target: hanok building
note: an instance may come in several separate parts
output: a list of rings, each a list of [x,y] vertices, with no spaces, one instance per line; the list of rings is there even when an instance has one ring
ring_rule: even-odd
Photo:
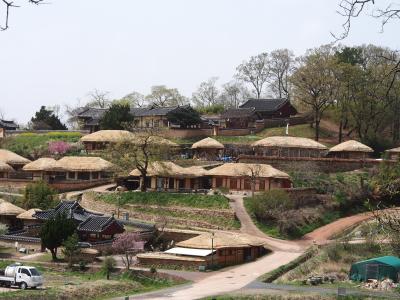
[[[331,157],[346,159],[368,159],[373,151],[373,149],[357,141],[353,140],[349,140],[349,141],[344,142],[333,147],[329,150],[329,152],[328,156]]]
[[[115,235],[124,232],[124,226],[117,220],[113,217],[106,217],[100,214],[89,211],[84,208],[76,201],[62,201],[53,209],[36,212],[33,216],[39,220],[45,221],[53,218],[63,213],[66,217],[74,220],[77,226],[77,232],[81,241],[91,242],[108,241],[113,239]]]
[[[105,150],[108,145],[113,144],[125,142],[131,142],[135,140],[135,135],[131,132],[124,130],[100,130],[84,136],[80,140],[84,145],[85,149],[89,152],[99,150]]]
[[[219,266],[221,267],[238,264],[255,260],[266,253],[265,240],[245,234],[218,231],[214,233],[205,233],[184,241],[177,243],[175,247],[168,250],[162,253],[144,253],[137,256],[140,264],[151,264],[182,265],[200,267],[205,267]]]
[[[42,211],[41,209],[33,208],[21,213],[22,214],[17,215],[17,219],[21,220],[23,223],[25,228],[26,227],[38,225],[42,222],[33,216],[38,212]]]
[[[284,98],[280,99],[250,99],[240,106],[240,108],[254,108],[256,113],[263,119],[284,118],[288,118],[292,116],[297,114],[297,110],[293,107],[289,100]]]
[[[22,169],[24,165],[25,165],[31,162],[31,161],[17,154],[5,149],[0,149],[0,162],[6,163],[7,164],[12,167],[15,171],[18,171]]]
[[[22,229],[23,225],[21,221],[22,220],[17,219],[18,215],[25,212],[25,210],[13,204],[2,199],[0,199],[0,223],[7,225],[9,231],[17,230]]]
[[[187,106],[180,106],[162,107],[158,107],[154,105],[148,108],[132,108],[131,113],[134,118],[134,124],[136,128],[170,128],[173,124],[170,123],[168,119],[168,115],[183,109],[183,110],[187,108]]]
[[[271,136],[255,142],[251,145],[254,147],[255,154],[259,156],[276,157],[287,157],[318,158],[326,156],[328,149],[326,146],[311,139],[299,137],[283,136]]]
[[[400,147],[396,148],[395,148],[387,150],[386,151],[388,157],[387,158],[391,160],[396,160],[396,161],[400,159]]]
[[[1,161],[0,162],[0,179],[5,179],[9,177],[9,173],[14,171],[14,169],[12,167],[5,163]]]
[[[50,181],[50,178],[52,174],[50,170],[51,170],[56,167],[55,166],[57,161],[55,159],[51,158],[38,158],[40,159],[34,161],[27,164],[23,167],[23,171],[28,172],[32,174],[32,179],[35,180],[41,180]]]
[[[194,158],[205,160],[216,160],[220,157],[222,156],[224,148],[225,148],[223,144],[209,137],[206,138],[201,140],[193,144],[191,148],[192,149],[194,150]]]
[[[147,178],[146,185],[149,190],[158,191],[171,191],[169,192],[184,191],[206,189],[211,187],[208,179],[203,177],[208,173],[205,169],[198,167],[184,168],[172,162],[152,162],[147,170]],[[140,185],[141,180],[142,180],[140,171],[136,169],[130,173],[130,179],[136,181],[136,184],[131,183],[131,189],[137,189]]]
[[[0,119],[0,128],[7,131],[13,131],[19,128],[19,126],[13,121]]]
[[[91,131],[89,132],[94,132],[99,130],[100,128],[100,121],[107,109],[103,108],[97,108],[81,107],[83,108],[79,108],[74,118],[76,119],[81,129]]]
[[[256,127],[256,121],[262,119],[261,115],[256,111],[255,107],[249,107],[247,108],[232,108],[225,111],[221,114],[221,118],[223,121],[223,127],[228,128],[235,129],[239,129],[252,128]]]
[[[230,190],[243,191],[267,191],[276,188],[290,188],[292,184],[289,174],[276,169],[269,165],[263,164],[237,163],[226,163],[207,172],[207,175],[211,177],[212,181],[212,189],[225,188]]]

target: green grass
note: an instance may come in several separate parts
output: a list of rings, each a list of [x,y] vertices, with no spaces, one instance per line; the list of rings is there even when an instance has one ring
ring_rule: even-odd
[[[224,144],[247,144],[252,143],[256,141],[261,139],[261,137],[256,135],[248,135],[244,136],[218,136],[212,137],[215,139],[220,142]]]
[[[298,125],[290,126],[289,129],[289,135],[291,136],[298,137],[302,137],[314,139],[315,135],[315,129],[309,126],[311,125],[308,124],[301,124],[303,125]],[[286,125],[285,127],[281,127],[269,128],[265,129],[256,135],[258,135],[262,137],[279,136],[286,135]],[[320,137],[323,138],[328,138],[332,136],[332,132],[329,131],[321,127],[320,130]]]
[[[229,208],[229,200],[225,197],[221,195],[211,195],[189,194],[181,194],[157,192],[126,192],[121,195],[113,194],[104,195],[100,196],[100,199],[111,204],[118,204],[118,197],[120,197],[120,205],[131,204],[143,204],[165,206],[180,206],[185,207],[208,208],[220,208],[225,209]]]
[[[43,152],[47,150],[48,142],[53,141],[78,142],[81,136],[80,132],[51,132],[47,133],[40,134],[34,133],[24,133],[6,138],[2,143],[2,147],[25,157],[32,157],[35,153],[39,153]]]

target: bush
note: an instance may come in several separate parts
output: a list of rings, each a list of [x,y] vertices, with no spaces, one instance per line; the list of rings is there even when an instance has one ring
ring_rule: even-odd
[[[26,186],[24,193],[23,202],[23,206],[25,209],[38,208],[44,210],[54,207],[56,203],[57,192],[52,188],[44,181],[40,181],[31,183]]]
[[[116,266],[116,262],[114,258],[112,257],[106,257],[103,262],[102,267],[102,272],[106,274],[107,281],[108,279],[109,281],[109,276],[111,272],[113,272]]]

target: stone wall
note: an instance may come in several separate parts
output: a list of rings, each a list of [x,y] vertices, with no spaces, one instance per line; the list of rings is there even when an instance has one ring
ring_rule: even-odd
[[[374,168],[380,165],[383,161],[371,159],[362,160],[352,159],[324,158],[304,158],[282,157],[271,157],[248,155],[240,155],[238,158],[238,162],[253,163],[261,163],[268,164],[280,170],[288,172],[295,171],[300,171],[311,170],[314,172],[320,172],[329,173],[344,172],[367,168]],[[385,161],[389,163],[396,163],[393,161]]]

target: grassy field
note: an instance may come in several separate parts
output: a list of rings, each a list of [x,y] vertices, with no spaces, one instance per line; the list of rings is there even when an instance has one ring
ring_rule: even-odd
[[[138,192],[126,192],[121,195],[113,194],[107,194],[100,196],[100,199],[111,204],[118,204],[118,197],[120,197],[120,205],[131,204],[143,204],[165,206],[181,206],[185,207],[208,208],[222,208],[224,209],[229,208],[229,202],[227,198],[221,195],[212,195],[190,194],[180,194],[157,192],[148,192],[144,193]]]
[[[117,272],[111,274],[110,280],[106,280],[105,275],[102,271],[91,272],[89,271],[75,271],[47,268],[37,266],[38,270],[43,274],[45,281],[45,289],[31,290],[18,290],[0,293],[0,299],[35,300],[44,299],[108,299],[114,297],[128,295],[142,292],[146,292],[172,286],[178,283],[169,280],[161,279],[154,277],[148,277],[138,273],[127,273]],[[11,263],[2,261],[0,265],[3,267]]]
[[[50,132],[48,133],[39,134],[35,133],[24,133],[6,138],[2,143],[2,147],[25,157],[33,157],[37,154],[39,154],[47,150],[48,142],[55,141],[63,141],[73,143],[78,142],[81,136],[80,132]]]

